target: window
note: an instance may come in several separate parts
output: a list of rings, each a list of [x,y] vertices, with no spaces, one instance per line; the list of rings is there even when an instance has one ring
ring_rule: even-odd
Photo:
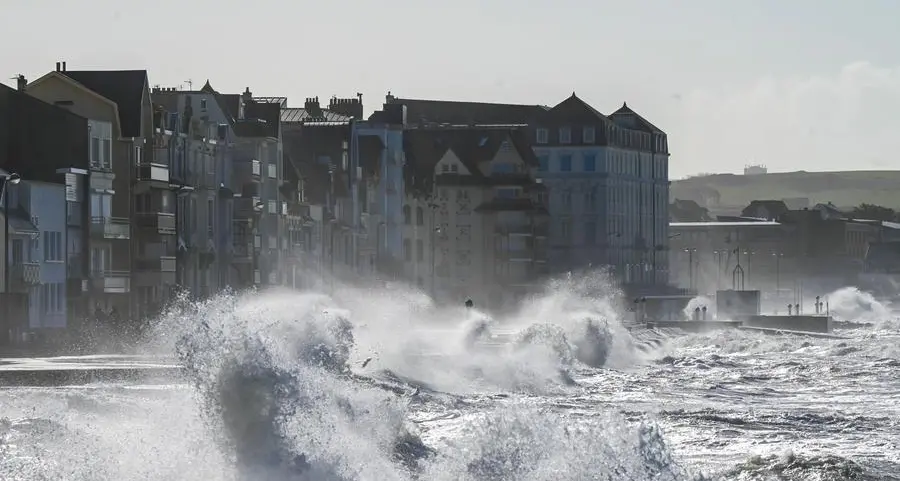
[[[515,173],[516,170],[515,165],[507,162],[497,163],[492,164],[492,173]]]
[[[591,187],[588,191],[585,196],[585,210],[589,212],[595,208],[597,197],[596,191],[596,187]]]
[[[560,227],[561,239],[568,240],[571,234],[571,222],[568,220],[564,220],[560,222]]]
[[[111,139],[103,139],[100,154],[100,167],[107,169],[111,169],[111,160],[112,156],[111,151]]]
[[[203,98],[204,99],[200,99],[200,106],[201,110],[206,110],[207,108],[207,99]]]
[[[514,188],[500,188],[496,190],[495,198],[511,199],[518,197],[518,189]]]
[[[63,260],[63,253],[62,232],[47,231],[43,231],[43,240],[44,262],[59,262]]]
[[[101,167],[101,159],[100,155],[101,145],[100,139],[96,137],[91,137],[91,165],[97,168]]]
[[[583,158],[583,167],[585,172],[596,172],[596,158],[595,154],[585,154]]]
[[[571,203],[572,197],[571,192],[563,192],[562,195],[562,199],[563,207],[567,209],[571,209]]]
[[[542,156],[538,156],[539,164],[539,171],[544,172],[550,171],[549,170],[549,157],[546,155],[540,155]]]
[[[411,208],[408,204],[403,206],[403,210],[404,224],[407,225],[411,225]]]
[[[111,216],[111,210],[112,196],[108,194],[92,193],[91,196],[91,218],[107,218]]]
[[[423,240],[417,238],[416,243],[416,258],[417,262],[423,262],[424,260],[424,245]]]
[[[142,164],[143,160],[143,150],[141,146],[135,146],[134,149],[134,160],[136,165]]]
[[[560,172],[571,172],[572,168],[572,155],[567,154],[560,156]]]
[[[403,253],[405,261],[411,261],[412,259],[411,247],[411,243],[410,239],[406,238],[403,241]]]
[[[591,245],[595,244],[596,240],[596,224],[593,222],[588,222],[584,224],[584,243],[587,245]]]
[[[418,226],[423,226],[424,224],[424,210],[420,206],[416,208],[416,222]]]
[[[271,201],[268,201],[268,213],[271,214],[277,214],[277,202],[273,200],[269,200]]]
[[[24,252],[23,241],[20,239],[14,239],[12,242],[12,258],[11,263],[14,265],[18,265],[24,262]]]
[[[567,127],[561,127],[559,130],[559,142],[562,144],[571,144],[571,128]]]
[[[268,163],[267,167],[268,173],[268,177],[273,179],[277,178],[277,168],[276,164],[272,163]]]
[[[595,141],[595,128],[592,126],[584,126],[582,134],[583,143],[588,144],[593,144]]]
[[[538,128],[536,131],[536,144],[547,144],[548,142],[549,133],[547,129],[543,128]]]

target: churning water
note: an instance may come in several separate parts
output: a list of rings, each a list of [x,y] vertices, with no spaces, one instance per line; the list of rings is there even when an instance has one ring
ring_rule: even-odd
[[[166,385],[101,384],[51,388],[9,388],[0,393],[0,480],[301,480],[308,481],[359,480],[900,480],[900,324],[891,319],[891,310],[855,291],[836,292],[831,308],[852,320],[870,316],[871,325],[840,331],[844,339],[769,336],[739,331],[694,334],[672,331],[626,329],[604,284],[590,279],[553,284],[546,294],[522,305],[520,312],[493,318],[461,308],[437,308],[423,295],[401,289],[338,288],[333,294],[278,292],[219,298],[175,310],[163,319],[150,347],[175,356],[186,369],[185,379]]]

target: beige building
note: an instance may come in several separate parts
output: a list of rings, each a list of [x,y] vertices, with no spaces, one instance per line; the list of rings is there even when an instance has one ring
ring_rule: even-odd
[[[134,254],[141,251],[141,244],[133,229],[135,185],[142,182],[141,173],[152,165],[152,149],[148,147],[153,138],[153,123],[147,74],[144,70],[122,71],[69,71],[63,61],[57,64],[56,69],[27,85],[27,93],[46,102],[63,107],[89,120],[90,130],[90,169],[86,202],[90,202],[90,246],[68,245],[68,252],[74,256],[81,252],[89,252],[90,278],[84,285],[88,312],[98,308],[109,311],[114,309],[121,319],[139,316],[137,304],[132,301],[132,283],[135,275]]]
[[[405,133],[405,165],[406,202],[403,207],[403,248],[404,270],[408,279],[437,298],[452,300],[471,298],[478,305],[499,306],[538,286],[547,271],[546,256],[547,215],[542,186],[534,179],[538,163],[523,133],[514,127],[416,128]]]

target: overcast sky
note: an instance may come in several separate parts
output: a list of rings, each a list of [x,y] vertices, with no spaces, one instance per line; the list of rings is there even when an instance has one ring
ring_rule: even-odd
[[[842,0],[543,0],[365,1],[256,0],[247,2],[200,0],[4,0],[0,22],[0,64],[4,81],[21,72],[32,80],[52,69],[57,60],[67,60],[69,69],[148,69],[152,85],[200,87],[207,78],[218,91],[238,92],[249,86],[255,95],[286,96],[292,106],[302,106],[304,96],[351,96],[363,92],[367,113],[380,106],[388,90],[401,97],[554,104],[574,92],[605,113],[625,102],[669,133],[673,176],[716,171],[740,171],[746,163],[764,163],[773,171],[808,170],[889,169],[900,165],[895,158],[900,148],[900,2],[893,0],[846,1]]]

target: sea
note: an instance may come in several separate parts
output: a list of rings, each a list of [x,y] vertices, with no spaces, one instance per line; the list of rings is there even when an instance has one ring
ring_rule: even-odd
[[[594,279],[569,279],[548,284],[544,292],[503,313],[486,313],[460,305],[437,306],[424,293],[401,286],[355,287],[341,285],[318,292],[272,291],[226,295],[198,303],[182,302],[165,314],[135,352],[183,365],[183,374],[164,380],[102,382],[72,385],[0,386],[0,479],[70,481],[141,480],[292,480],[315,481],[467,480],[528,481],[563,480],[900,480],[900,323],[892,308],[851,287],[828,295],[833,316],[844,323],[828,338],[727,330],[696,334],[676,329],[651,329],[629,323],[625,304],[612,286]]]

